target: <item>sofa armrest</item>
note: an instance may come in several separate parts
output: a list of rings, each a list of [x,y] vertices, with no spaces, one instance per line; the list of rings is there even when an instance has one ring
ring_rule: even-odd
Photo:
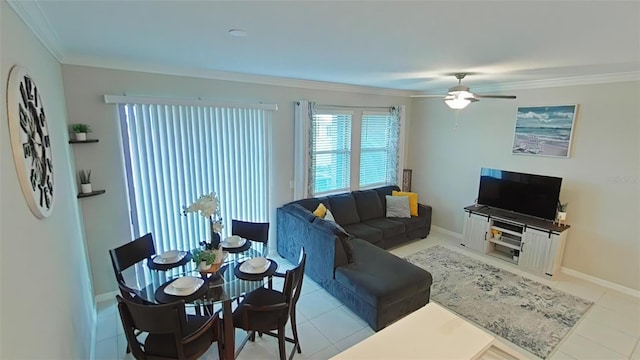
[[[418,216],[427,216],[430,218],[432,214],[432,207],[428,205],[424,204],[418,203]]]
[[[321,284],[330,281],[334,278],[334,268],[346,262],[346,258],[341,258],[340,255],[344,253],[341,241],[337,235],[333,234],[314,221],[310,222],[284,208],[277,208],[277,249],[279,254],[291,262],[297,263],[300,250],[303,246],[307,255],[305,273],[310,276],[313,280]]]

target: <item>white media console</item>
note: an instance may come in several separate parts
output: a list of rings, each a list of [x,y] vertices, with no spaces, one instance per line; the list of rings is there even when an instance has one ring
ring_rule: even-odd
[[[559,272],[562,261],[569,225],[562,225],[538,218],[523,215],[482,205],[473,205],[465,208],[465,215],[462,245],[470,249],[505,260],[514,264],[525,271],[539,275],[553,276]],[[494,236],[494,232],[499,232],[500,236]]]

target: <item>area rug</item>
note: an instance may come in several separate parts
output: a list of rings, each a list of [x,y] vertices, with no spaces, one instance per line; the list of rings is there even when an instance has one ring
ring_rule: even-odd
[[[433,246],[406,257],[408,261],[430,272],[434,278],[431,290],[431,299],[471,321],[544,359],[547,357],[593,303],[549,287],[543,284],[481,262],[441,246]]]

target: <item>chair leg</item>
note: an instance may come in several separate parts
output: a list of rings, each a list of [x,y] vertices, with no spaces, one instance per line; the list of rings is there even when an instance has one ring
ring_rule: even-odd
[[[255,331],[251,331],[250,335],[249,336],[249,340],[253,342],[255,342]]]
[[[286,360],[285,338],[285,331],[284,327],[282,327],[278,329],[278,342],[279,348],[280,360]]]
[[[301,349],[299,342],[297,330],[297,325],[295,308],[293,308],[291,314],[291,324],[292,328],[293,338],[295,342],[294,346],[297,348],[297,352],[300,353],[302,352]]]

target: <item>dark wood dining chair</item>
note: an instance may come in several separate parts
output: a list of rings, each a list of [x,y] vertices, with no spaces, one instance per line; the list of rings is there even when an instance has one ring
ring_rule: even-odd
[[[232,235],[237,235],[243,238],[254,241],[261,242],[265,244],[269,243],[268,242],[269,228],[269,223],[260,223],[248,222],[237,220],[232,220]]]
[[[302,248],[298,265],[284,274],[277,273],[273,276],[284,277],[283,291],[279,291],[269,288],[259,288],[247,294],[245,298],[239,305],[233,313],[234,326],[250,332],[250,339],[254,341],[256,332],[278,338],[280,360],[286,360],[285,342],[293,343],[294,347],[289,356],[289,360],[293,358],[296,350],[301,354],[301,348],[298,337],[296,317],[296,305],[300,295],[303,281],[306,256]],[[290,318],[293,338],[285,336],[285,326]]]
[[[151,232],[143,236],[114,249],[109,250],[110,255],[113,268],[117,282],[127,288],[122,272],[139,262],[149,258],[156,253],[153,238]],[[122,287],[120,286],[122,296],[126,296],[125,292],[122,292]]]
[[[136,359],[197,359],[209,349],[212,343],[218,341],[218,355],[221,360],[225,357],[219,342],[222,333],[221,322],[217,313],[212,316],[186,315],[184,300],[167,304],[158,305],[140,304],[117,295],[118,308],[129,348]],[[141,341],[137,335],[144,331],[148,335]]]

